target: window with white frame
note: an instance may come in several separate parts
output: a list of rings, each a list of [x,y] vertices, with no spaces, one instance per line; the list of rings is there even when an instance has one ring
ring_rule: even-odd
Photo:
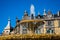
[[[51,34],[55,32],[54,31],[52,28],[47,28],[46,33],[47,33]]]

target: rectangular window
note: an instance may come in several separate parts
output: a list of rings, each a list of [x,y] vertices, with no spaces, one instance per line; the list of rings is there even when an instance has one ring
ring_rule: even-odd
[[[54,22],[50,20],[48,21],[47,22],[47,26],[53,26],[54,24]]]
[[[38,27],[35,31],[36,34],[40,34],[41,33],[41,29],[38,29]]]
[[[51,21],[48,21],[48,25],[51,25]]]
[[[27,29],[23,29],[22,35],[23,34],[27,34]]]
[[[46,30],[48,34],[49,32],[50,34],[55,32],[54,31],[52,28],[49,28]]]
[[[25,26],[23,26],[22,30],[22,34],[27,34],[27,27]]]

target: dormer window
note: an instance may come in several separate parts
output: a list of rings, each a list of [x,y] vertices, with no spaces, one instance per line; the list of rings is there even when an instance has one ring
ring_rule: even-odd
[[[46,16],[49,18],[53,17],[52,16],[51,14]]]

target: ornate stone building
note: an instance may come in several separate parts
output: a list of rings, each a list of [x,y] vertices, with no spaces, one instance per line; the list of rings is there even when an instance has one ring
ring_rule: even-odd
[[[9,28],[9,33],[12,34],[60,34],[60,12],[59,10],[57,14],[51,14],[53,13],[49,10],[47,13],[45,9],[44,10],[43,15],[44,16],[40,15],[39,11],[38,14],[39,15],[35,16],[35,10],[34,5],[31,5],[30,11],[30,15],[28,15],[28,13],[25,9],[24,14],[24,15],[20,21],[17,17],[16,20],[16,25],[14,29],[13,28],[13,32],[12,30],[11,33]],[[5,29],[4,31],[6,31]],[[9,25],[9,27],[10,27],[10,26]],[[7,26],[7,28],[8,28],[8,27]],[[3,33],[4,33],[4,32],[3,31]]]

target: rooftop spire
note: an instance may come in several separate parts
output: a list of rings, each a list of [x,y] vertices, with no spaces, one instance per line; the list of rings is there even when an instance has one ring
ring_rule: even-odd
[[[35,9],[33,4],[32,3],[30,9],[31,15],[32,13],[35,17]]]
[[[44,14],[42,15],[46,15],[46,9],[44,9]]]
[[[30,19],[32,14],[35,20],[35,8],[33,4],[31,4],[30,11]]]

